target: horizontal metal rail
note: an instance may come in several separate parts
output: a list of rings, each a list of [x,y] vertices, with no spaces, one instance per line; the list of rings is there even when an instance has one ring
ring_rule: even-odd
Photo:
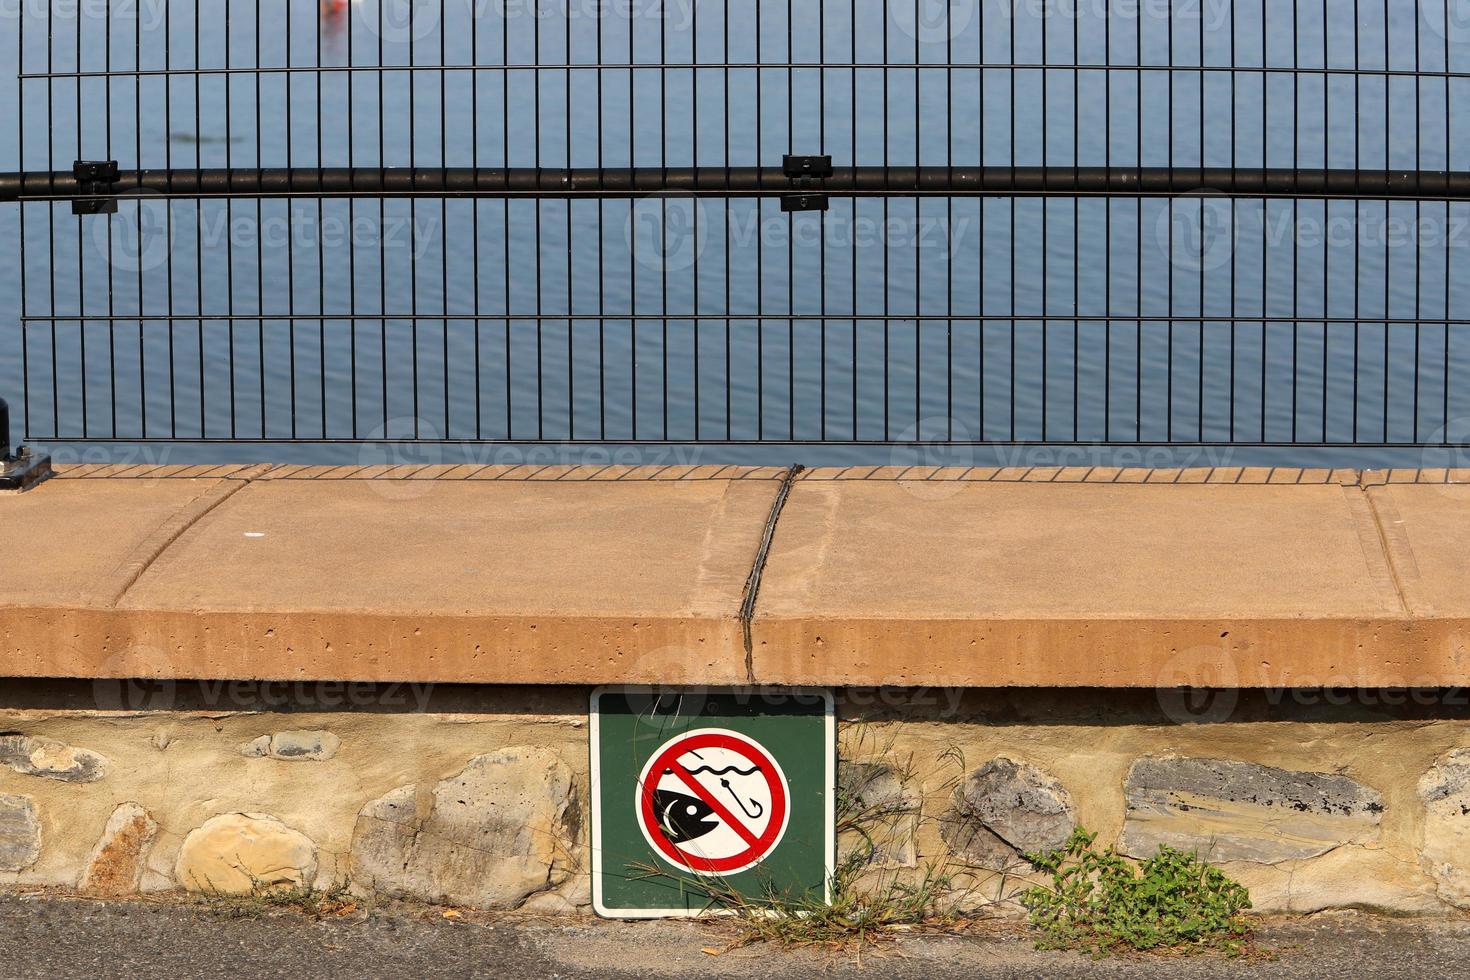
[[[368,438],[276,437],[169,437],[166,442],[183,445],[338,446],[362,443],[412,443],[435,446],[663,446],[667,447],[708,446],[754,447],[932,447],[973,448],[981,445],[996,448],[1058,447],[1081,448],[1118,447],[1148,449],[1180,448],[1223,449],[1246,447],[1257,449],[1373,449],[1396,450],[1425,449],[1470,449],[1470,441],[1426,442],[1422,441],[1272,440],[1260,441],[1177,439],[990,439],[896,438],[874,439],[829,438],[769,438],[729,439],[701,437],[684,439],[664,438],[613,439],[607,438],[439,438],[377,435]],[[48,445],[83,444],[134,446],[160,441],[150,437],[102,436],[46,436],[43,441]]]
[[[867,197],[1093,196],[1156,197],[1213,195],[1256,198],[1470,200],[1470,171],[1277,168],[1103,167],[1047,166],[921,167],[834,167],[830,178],[791,177],[779,167],[502,168],[251,168],[123,170],[105,189],[68,171],[0,172],[0,202],[35,200],[98,200],[160,196],[185,198],[366,197],[598,198],[687,197],[752,197],[808,194]]]

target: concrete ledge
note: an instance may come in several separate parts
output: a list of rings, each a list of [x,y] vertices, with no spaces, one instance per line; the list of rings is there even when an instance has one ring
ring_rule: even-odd
[[[867,481],[804,481],[785,509],[766,571],[757,629],[756,676],[786,684],[849,672],[866,684],[1055,685],[1155,686],[1163,682],[1227,686],[1458,683],[1464,620],[1415,616],[1405,607],[1369,496],[1359,487],[1330,483],[1262,484]],[[1418,545],[1436,557],[1435,571],[1467,581],[1451,517],[1464,486],[1385,486],[1411,512],[1429,497],[1439,521]],[[1415,550],[1399,535],[1399,566]]]
[[[29,494],[0,499],[7,551],[25,558],[0,567],[0,672],[13,677],[131,677],[592,684],[600,683],[1172,687],[1454,686],[1465,682],[1470,663],[1470,471],[1182,470],[861,468],[803,473],[780,515],[745,650],[740,605],[783,470],[728,467],[141,467],[76,467]]]
[[[747,672],[738,614],[751,562],[778,486],[771,470],[732,472],[720,479],[620,472],[616,478],[526,482],[507,472],[487,479],[328,478],[291,469],[212,476],[154,471],[129,479],[59,479],[44,491],[0,502],[13,518],[20,551],[35,558],[0,570],[0,653],[9,676],[390,680],[580,683],[594,680],[743,683]]]

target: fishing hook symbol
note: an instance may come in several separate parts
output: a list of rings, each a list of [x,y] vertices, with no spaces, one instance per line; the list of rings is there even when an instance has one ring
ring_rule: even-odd
[[[745,816],[751,819],[759,819],[764,812],[764,806],[752,797],[749,801],[755,812],[747,808],[744,801],[737,795],[727,779],[722,778],[720,782],[730,795]]]

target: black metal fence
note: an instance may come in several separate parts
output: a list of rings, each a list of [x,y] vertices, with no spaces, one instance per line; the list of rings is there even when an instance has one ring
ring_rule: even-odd
[[[219,0],[60,5],[28,0],[6,24],[16,57],[14,171],[0,175],[0,203],[18,250],[10,377],[27,439],[43,442],[231,441],[746,442],[1443,446],[1470,442],[1470,311],[1464,246],[1470,233],[1470,21],[1456,3],[1367,1],[903,0],[887,4],[809,0],[435,0]]]

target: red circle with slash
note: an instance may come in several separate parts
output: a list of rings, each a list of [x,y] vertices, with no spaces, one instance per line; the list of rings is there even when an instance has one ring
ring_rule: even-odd
[[[789,789],[783,772],[769,752],[748,737],[725,729],[701,729],[674,738],[655,751],[639,778],[637,803],[640,826],[647,840],[670,862],[704,876],[727,875],[750,869],[767,857],[783,837],[789,818]],[[673,841],[654,799],[661,787],[671,787],[698,800],[719,823],[740,839],[736,847],[722,849],[729,853],[707,854],[696,841]],[[689,764],[699,760],[701,750],[730,762],[732,756],[748,764],[743,772],[734,761],[725,771],[734,771],[746,778],[744,799],[728,783],[716,767]],[[762,811],[755,817],[750,816],[753,806]]]

